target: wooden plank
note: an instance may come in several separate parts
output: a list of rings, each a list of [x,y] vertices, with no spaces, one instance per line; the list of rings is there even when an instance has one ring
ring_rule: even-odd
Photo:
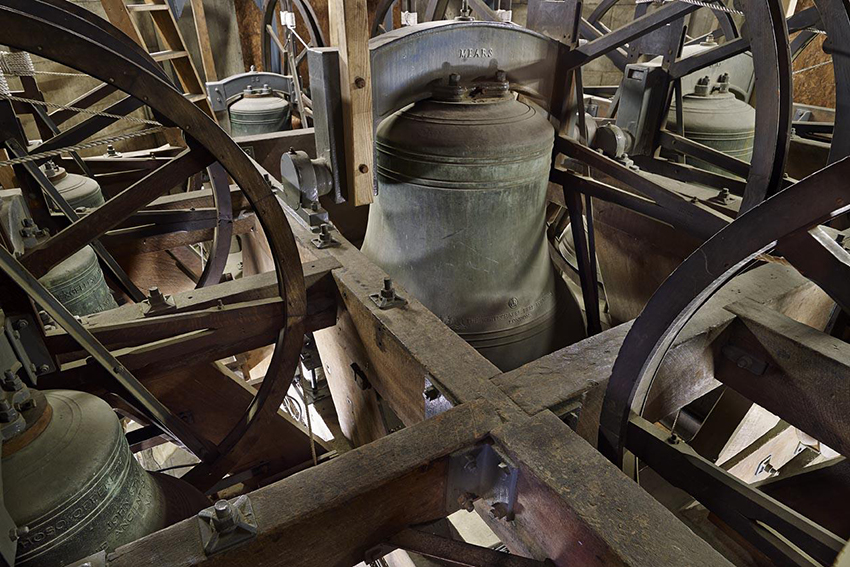
[[[195,26],[205,78],[207,82],[219,80],[215,67],[215,62],[210,42],[210,36],[207,24],[203,0],[191,0]]]
[[[221,441],[243,414],[256,391],[219,364],[203,364],[182,367],[169,374],[146,380],[145,385],[152,393],[174,412],[191,421],[191,426],[206,437],[216,442]],[[259,433],[256,443],[241,459],[231,472],[235,473],[258,467],[263,467],[258,476],[269,476],[312,459],[309,440],[303,428],[280,410],[275,417],[268,420]],[[327,450],[324,442],[317,438],[317,453],[324,454]]]
[[[369,36],[367,0],[329,0],[328,8],[331,45],[340,47],[340,81],[343,104],[343,120],[345,137],[347,177],[355,206],[372,203],[374,196],[374,171],[372,101],[372,85],[368,44]]]
[[[477,442],[500,423],[491,406],[482,401],[462,406],[271,485],[252,492],[250,496],[259,531],[257,536],[232,550],[205,557],[197,518],[191,518],[120,548],[106,559],[108,567],[179,565],[227,566],[232,567],[285,564],[289,567],[348,567],[362,560],[366,551],[409,526],[434,520],[446,516],[446,455]]]
[[[800,321],[816,325],[824,323],[833,303],[815,286],[790,267],[773,264],[768,264],[747,272],[719,291],[691,321],[675,341],[651,391],[646,410],[648,419],[657,421],[720,385],[714,378],[714,341],[723,329],[733,320],[734,316],[723,308],[745,297],[756,299]],[[529,415],[549,409],[558,414],[562,408],[568,408],[593,388],[604,388],[621,343],[631,324],[626,323],[532,362],[510,372],[494,377],[492,381]]]
[[[403,307],[385,310],[380,310],[368,296],[380,289],[387,274],[338,233],[333,233],[340,246],[315,251],[317,255],[335,257],[345,268],[333,272],[343,302],[349,313],[374,369],[372,384],[405,424],[410,425],[424,418],[424,381],[426,377],[453,403],[461,403],[480,398],[488,399],[501,412],[519,419],[526,415],[488,379],[500,374],[499,370],[399,285],[396,291],[409,302]],[[308,243],[315,236],[299,222],[294,220],[290,224],[296,239],[302,243]]]
[[[142,47],[146,47],[137,27],[133,21],[123,0],[101,0],[102,6],[109,21],[116,27]]]
[[[510,531],[527,534],[540,546],[534,553],[538,559],[550,558],[556,565],[609,566],[648,566],[698,565],[702,567],[731,565],[719,553],[697,537],[669,511],[620,471],[551,412],[543,412],[522,424],[508,423],[492,432],[493,439],[519,467],[517,514]]]
[[[810,327],[752,301],[745,300],[726,307],[738,317],[728,330],[728,340],[721,355],[716,358],[716,377],[744,396],[841,453],[850,455],[850,443],[846,434],[850,427],[850,344]],[[747,360],[759,360],[768,366],[762,373],[752,366],[745,368]],[[738,354],[728,352],[730,347],[741,350]]]
[[[371,385],[375,380],[375,371],[351,319],[351,315],[345,309],[340,309],[335,326],[315,332],[314,335],[342,433],[356,447],[367,444],[388,434],[380,412],[376,389]],[[367,383],[356,380],[355,368],[365,376]]]

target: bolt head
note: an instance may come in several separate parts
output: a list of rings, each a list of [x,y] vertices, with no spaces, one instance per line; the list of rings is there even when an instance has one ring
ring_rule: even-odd
[[[459,85],[460,81],[460,75],[456,73],[452,73],[451,75],[450,73],[448,80],[448,84],[451,86],[455,86]]]

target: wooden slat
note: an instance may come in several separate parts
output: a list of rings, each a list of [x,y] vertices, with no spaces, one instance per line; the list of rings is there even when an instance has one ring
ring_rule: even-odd
[[[373,202],[374,181],[372,99],[372,85],[368,44],[369,36],[367,0],[330,0],[328,4],[331,44],[340,48],[340,65],[344,131],[345,135],[347,178],[354,197],[355,207]]]
[[[195,26],[205,78],[207,82],[218,80],[212,49],[210,42],[210,36],[207,24],[203,0],[191,0]]]
[[[480,401],[457,408],[343,455],[322,465],[253,492],[250,496],[259,531],[257,536],[232,550],[208,556],[204,554],[197,518],[191,518],[121,548],[107,558],[107,567],[179,565],[227,566],[232,567],[285,564],[289,567],[351,566],[362,560],[366,551],[408,526],[435,520],[447,514],[446,490],[447,456],[480,440],[499,423],[491,405]]]
[[[160,51],[151,53],[151,56],[154,60],[159,62],[172,60],[180,58],[188,58],[188,52],[183,50],[178,51],[172,50],[164,50]]]
[[[165,11],[169,9],[168,5],[164,4],[127,4],[127,9],[132,12],[140,12],[161,11]]]

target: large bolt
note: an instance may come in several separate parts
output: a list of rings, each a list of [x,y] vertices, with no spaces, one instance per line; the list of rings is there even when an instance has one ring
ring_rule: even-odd
[[[491,518],[500,520],[503,519],[512,519],[507,504],[500,502],[495,502],[492,506],[489,512]]]
[[[3,399],[0,403],[0,423],[10,423],[14,421],[18,418],[18,413],[6,399]]]
[[[365,78],[361,77],[356,77],[354,81],[355,86],[358,90],[359,89],[365,88],[366,84]]]
[[[458,86],[460,82],[460,75],[456,73],[452,73],[451,75],[450,73],[448,80],[448,84],[451,86]]]
[[[235,522],[233,516],[233,510],[231,504],[226,500],[217,500],[214,506],[213,526],[217,532],[221,533],[232,530],[235,526]]]
[[[25,319],[20,319],[14,323],[14,328],[18,330],[25,329],[28,325],[28,321]]]
[[[496,75],[496,81],[499,82],[506,82],[507,78],[506,76],[506,72],[503,70],[497,70]]]
[[[458,497],[458,502],[462,508],[469,512],[474,512],[474,500],[476,497],[475,495],[469,492],[465,492]]]
[[[395,291],[393,287],[392,279],[388,278],[384,278],[384,283],[383,287],[380,292],[381,297],[388,299],[393,299],[395,296]]]
[[[9,537],[12,542],[17,541],[20,537],[24,537],[29,533],[29,529],[26,525],[22,527],[14,528],[10,529]]]

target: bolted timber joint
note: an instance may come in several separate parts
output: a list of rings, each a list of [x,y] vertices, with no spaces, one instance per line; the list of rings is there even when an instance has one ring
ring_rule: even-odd
[[[247,495],[242,495],[232,503],[226,500],[218,500],[213,507],[201,511],[198,516],[205,554],[209,556],[242,544],[256,537],[258,528],[251,501]]]
[[[384,310],[402,306],[406,304],[407,300],[397,294],[393,286],[393,281],[389,278],[384,278],[383,283],[383,288],[377,293],[372,294],[368,297],[381,309]]]

